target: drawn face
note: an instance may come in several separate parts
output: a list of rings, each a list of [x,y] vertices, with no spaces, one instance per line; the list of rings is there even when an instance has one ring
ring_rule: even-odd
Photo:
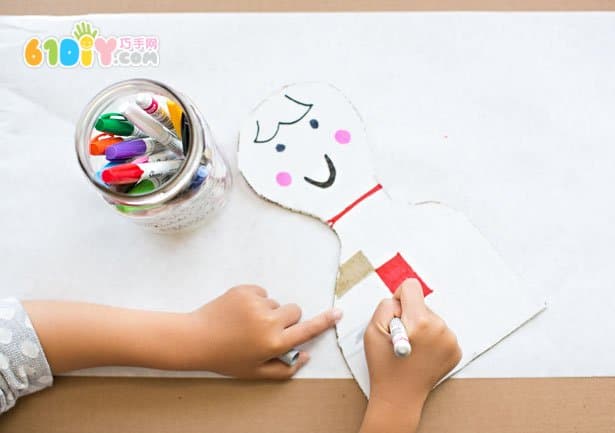
[[[239,166],[245,178],[257,193],[285,207],[318,217],[325,220],[337,213],[373,185],[363,125],[355,109],[339,91],[330,85],[314,83],[289,86],[259,105],[244,123],[240,131],[239,154]]]

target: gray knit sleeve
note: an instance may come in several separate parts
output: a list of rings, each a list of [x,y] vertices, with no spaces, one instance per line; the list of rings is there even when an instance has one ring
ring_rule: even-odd
[[[4,412],[13,407],[19,397],[38,391],[51,385],[53,381],[53,377],[39,340],[27,314],[20,302],[16,299],[11,298],[7,299],[0,299],[0,413]]]

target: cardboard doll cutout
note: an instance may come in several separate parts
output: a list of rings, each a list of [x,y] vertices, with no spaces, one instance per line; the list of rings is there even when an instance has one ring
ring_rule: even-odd
[[[347,363],[364,393],[369,394],[369,380],[363,345],[364,331],[379,301],[391,296],[405,278],[414,277],[420,281],[428,306],[443,318],[456,334],[464,356],[451,375],[506,337],[544,309],[544,300],[532,299],[530,290],[506,265],[473,225],[460,213],[441,204],[433,202],[416,205],[397,204],[391,200],[373,173],[365,129],[359,114],[346,97],[334,87],[323,83],[307,83],[285,87],[259,105],[241,126],[238,159],[241,173],[257,194],[285,208],[318,218],[334,230],[339,238],[341,247],[334,305],[342,309],[345,315],[336,327],[338,342]]]

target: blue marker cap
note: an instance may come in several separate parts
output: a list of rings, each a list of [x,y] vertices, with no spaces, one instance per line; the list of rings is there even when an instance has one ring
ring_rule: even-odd
[[[191,183],[189,188],[194,189],[200,186],[204,181],[207,177],[208,173],[206,166],[201,165],[197,170],[197,171]]]

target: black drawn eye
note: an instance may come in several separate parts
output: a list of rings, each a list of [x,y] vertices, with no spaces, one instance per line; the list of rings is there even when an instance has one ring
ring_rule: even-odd
[[[282,152],[284,151],[286,147],[285,145],[280,143],[281,144],[277,144],[275,148],[277,152]]]
[[[319,123],[318,120],[314,119],[311,119],[309,123],[310,123],[310,125],[313,129],[317,129],[319,127]]]

